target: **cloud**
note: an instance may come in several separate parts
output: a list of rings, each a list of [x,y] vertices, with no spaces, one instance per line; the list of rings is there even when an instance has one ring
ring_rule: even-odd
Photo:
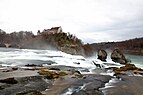
[[[143,27],[142,29],[143,23],[143,12],[142,14],[143,8],[143,1],[141,0],[135,0],[137,1],[131,0],[0,0],[0,28],[8,32],[18,31],[23,30],[32,30],[36,35],[36,33],[38,29],[42,30],[46,28],[50,28],[54,26],[62,26],[65,32],[69,32],[76,35],[86,43],[86,42],[90,43],[94,42],[111,41],[117,41],[124,40],[136,37],[142,37],[143,35]]]

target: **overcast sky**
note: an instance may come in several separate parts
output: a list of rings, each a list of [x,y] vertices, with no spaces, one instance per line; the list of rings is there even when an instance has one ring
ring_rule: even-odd
[[[143,0],[0,0],[0,29],[10,33],[10,32],[24,30],[31,31],[36,34],[36,31],[50,28],[54,26],[62,26],[64,32],[69,32],[72,34],[74,34],[84,42],[86,43],[114,41],[119,41],[133,38],[138,37],[143,37]]]

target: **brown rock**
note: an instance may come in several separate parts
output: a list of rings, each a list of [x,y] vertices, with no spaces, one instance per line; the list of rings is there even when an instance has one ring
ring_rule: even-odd
[[[127,62],[126,58],[125,57],[122,52],[118,49],[116,49],[112,52],[111,57],[112,61],[122,64],[126,64]]]
[[[59,74],[55,72],[51,71],[41,71],[37,72],[41,75],[43,75],[47,76],[48,79],[54,79],[59,78]]]
[[[16,80],[13,78],[6,78],[8,79],[4,79],[0,80],[1,83],[14,84],[18,83],[17,80]]]
[[[102,61],[106,61],[107,56],[107,52],[104,50],[99,50],[98,53],[98,59],[100,59]]]

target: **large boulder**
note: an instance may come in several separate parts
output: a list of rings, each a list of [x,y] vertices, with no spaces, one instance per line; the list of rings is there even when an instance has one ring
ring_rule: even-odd
[[[106,61],[107,56],[107,52],[104,50],[99,50],[98,53],[98,59],[100,59],[102,61]]]
[[[127,60],[124,55],[119,49],[116,49],[112,52],[111,57],[112,61],[122,64],[126,64],[127,62]]]

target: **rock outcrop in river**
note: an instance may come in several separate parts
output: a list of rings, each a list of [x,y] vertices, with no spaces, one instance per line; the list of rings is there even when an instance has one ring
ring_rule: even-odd
[[[102,61],[106,61],[107,56],[107,52],[104,50],[99,50],[98,53],[98,59],[100,59]]]
[[[127,62],[127,60],[124,55],[119,49],[115,49],[115,51],[114,49],[111,55],[111,57],[112,61],[122,64],[126,64]]]

